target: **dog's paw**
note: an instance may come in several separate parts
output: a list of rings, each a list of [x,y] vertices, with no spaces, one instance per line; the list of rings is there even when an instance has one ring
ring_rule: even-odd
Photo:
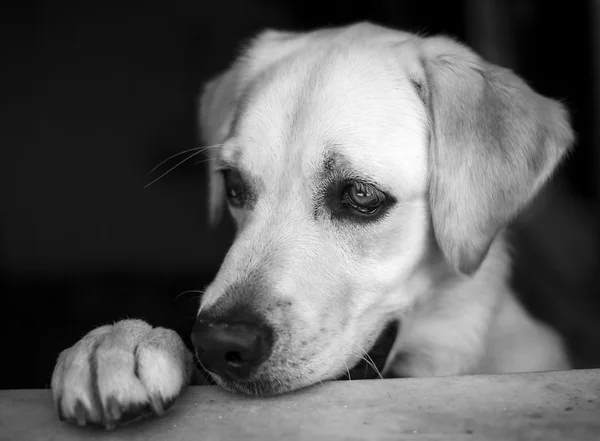
[[[53,397],[59,418],[82,426],[88,424],[109,428],[152,415],[161,415],[188,384],[193,370],[193,358],[181,339],[174,331],[162,328],[154,328],[140,320],[123,320],[115,324],[96,328],[74,345],[60,354],[52,378],[51,384]]]

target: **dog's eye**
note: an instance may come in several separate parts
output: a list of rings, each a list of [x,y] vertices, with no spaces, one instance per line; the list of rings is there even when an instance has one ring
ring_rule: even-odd
[[[241,207],[244,202],[245,192],[245,188],[244,183],[240,175],[236,170],[229,169],[223,171],[225,181],[227,198],[228,198],[230,204],[235,207]]]
[[[344,190],[342,201],[343,204],[362,214],[371,215],[376,213],[384,202],[385,198],[383,194],[376,188],[368,184],[356,182],[347,186]]]

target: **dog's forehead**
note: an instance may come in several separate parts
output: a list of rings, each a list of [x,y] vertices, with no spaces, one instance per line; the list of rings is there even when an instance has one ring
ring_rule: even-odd
[[[360,48],[340,47],[333,50],[316,50],[303,52],[274,67],[255,82],[247,96],[235,130],[237,160],[242,161],[245,168],[264,179],[280,179],[276,172],[309,177],[319,172],[332,149],[343,155],[355,169],[375,180],[403,188],[408,193],[422,190],[427,172],[427,118],[425,108],[401,62],[390,53],[374,47]]]

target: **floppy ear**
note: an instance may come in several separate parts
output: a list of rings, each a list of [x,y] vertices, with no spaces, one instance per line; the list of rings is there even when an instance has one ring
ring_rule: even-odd
[[[205,85],[201,95],[199,109],[201,138],[203,145],[207,147],[208,165],[208,195],[209,223],[213,225],[217,224],[222,216],[225,200],[225,185],[223,179],[217,174],[216,161],[220,146],[230,133],[236,107],[237,93],[236,89],[237,79],[237,70],[235,66],[230,69]]]
[[[430,205],[435,237],[446,259],[453,268],[469,275],[478,269],[496,235],[533,197],[555,169],[574,139],[566,111],[561,104],[538,94],[512,72],[486,62],[465,47],[447,38],[437,37],[422,40],[423,60],[426,78],[421,88],[431,116]]]
[[[225,201],[225,187],[222,177],[217,173],[215,160],[218,156],[219,147],[229,136],[232,130],[239,103],[246,92],[260,75],[275,63],[294,50],[298,48],[303,41],[304,34],[271,30],[265,30],[247,44],[241,54],[228,70],[210,81],[204,87],[200,97],[199,116],[201,139],[204,145],[217,147],[206,150],[209,156],[209,222],[214,225],[221,219]]]

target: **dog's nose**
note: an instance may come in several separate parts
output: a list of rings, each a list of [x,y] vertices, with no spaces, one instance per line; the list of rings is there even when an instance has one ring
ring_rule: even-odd
[[[233,379],[246,379],[259,364],[267,358],[270,353],[272,345],[272,331],[262,320],[251,316],[241,317],[230,317],[226,319],[216,320],[200,315],[195,322],[192,333],[192,341],[197,351],[199,360],[204,367],[211,372]]]

